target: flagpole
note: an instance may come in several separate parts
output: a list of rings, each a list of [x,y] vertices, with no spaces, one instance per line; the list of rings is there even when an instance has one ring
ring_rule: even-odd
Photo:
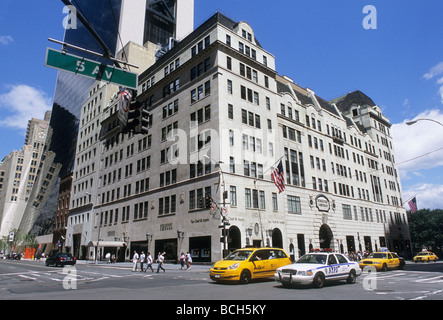
[[[404,202],[403,201],[402,206],[407,203],[414,198],[418,197],[417,196],[417,194],[415,195]]]
[[[271,168],[275,167],[275,165],[285,157],[284,155],[282,156],[271,166],[264,172],[263,173],[263,178],[265,174],[266,173],[270,170],[271,170]]]
[[[261,208],[257,208],[259,217],[260,229],[261,230],[262,246],[265,246],[265,244],[263,232],[263,228],[260,209]],[[263,173],[263,179],[265,179],[265,174],[269,171],[280,161],[284,158],[284,155],[283,155],[271,166],[265,171]],[[257,175],[254,179],[254,187],[257,191],[257,182],[258,178]],[[260,207],[260,205],[258,206]]]

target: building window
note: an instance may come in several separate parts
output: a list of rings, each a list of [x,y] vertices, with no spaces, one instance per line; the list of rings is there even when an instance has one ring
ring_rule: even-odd
[[[296,196],[289,196],[288,194],[288,212],[291,213],[301,213],[301,207],[300,198]]]
[[[348,220],[352,220],[352,213],[351,206],[349,205],[344,204],[342,205],[343,213],[343,219]]]
[[[277,193],[272,193],[272,206],[274,211],[277,211],[278,209]]]
[[[232,82],[231,80],[227,80],[227,88],[228,94],[233,94],[233,87]]]
[[[237,206],[237,201],[236,186],[230,186],[230,202],[231,206]]]
[[[229,104],[228,105],[228,118],[230,119],[234,119],[233,110],[233,105]]]
[[[251,198],[251,189],[247,188],[245,188],[245,206],[246,208],[250,208],[252,207]]]

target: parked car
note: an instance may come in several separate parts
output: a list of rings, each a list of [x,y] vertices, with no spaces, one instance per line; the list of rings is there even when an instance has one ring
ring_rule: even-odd
[[[53,254],[47,258],[45,263],[47,267],[48,266],[51,265],[56,266],[75,265],[77,259],[70,254],[68,253],[55,253]]]
[[[15,253],[11,252],[13,253],[9,253],[7,257],[8,260],[21,260],[21,254]]]
[[[304,255],[295,263],[284,267],[278,268],[274,276],[276,281],[282,283],[283,286],[288,287],[295,285],[312,285],[317,288],[322,288],[327,280],[346,280],[348,284],[352,284],[356,282],[356,278],[361,275],[362,271],[358,263],[351,261],[341,254],[340,253],[326,252],[318,251],[320,252],[312,252]]]

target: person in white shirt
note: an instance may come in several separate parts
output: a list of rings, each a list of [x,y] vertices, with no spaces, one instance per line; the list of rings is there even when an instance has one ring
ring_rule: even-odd
[[[143,272],[143,266],[145,261],[145,257],[146,257],[143,251],[142,250],[140,257],[140,270],[141,268],[140,272]]]
[[[187,264],[187,270],[190,270],[191,268],[192,261],[192,257],[190,253],[191,252],[187,252],[186,256]]]
[[[165,269],[163,268],[164,258],[165,252],[161,253],[159,251],[158,260],[157,258],[158,265],[157,272],[158,274],[160,269],[162,269],[165,273]]]
[[[153,273],[154,271],[152,267],[153,261],[151,254],[149,253],[151,252],[147,252],[146,261],[147,265],[145,271],[143,272],[146,272],[149,267]]]
[[[137,269],[137,264],[139,260],[139,256],[137,252],[135,250],[134,253],[132,261],[133,263],[133,267],[132,271],[135,272]]]

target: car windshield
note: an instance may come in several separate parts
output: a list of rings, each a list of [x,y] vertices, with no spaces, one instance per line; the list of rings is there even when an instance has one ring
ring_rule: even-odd
[[[327,255],[325,254],[307,254],[303,256],[295,263],[303,263],[322,264],[326,264],[327,259]]]
[[[229,260],[240,261],[247,260],[252,253],[252,250],[249,250],[245,251],[235,251],[233,252],[224,259],[225,260]]]
[[[368,258],[382,259],[386,259],[387,258],[387,254],[385,253],[375,253],[371,254]]]

